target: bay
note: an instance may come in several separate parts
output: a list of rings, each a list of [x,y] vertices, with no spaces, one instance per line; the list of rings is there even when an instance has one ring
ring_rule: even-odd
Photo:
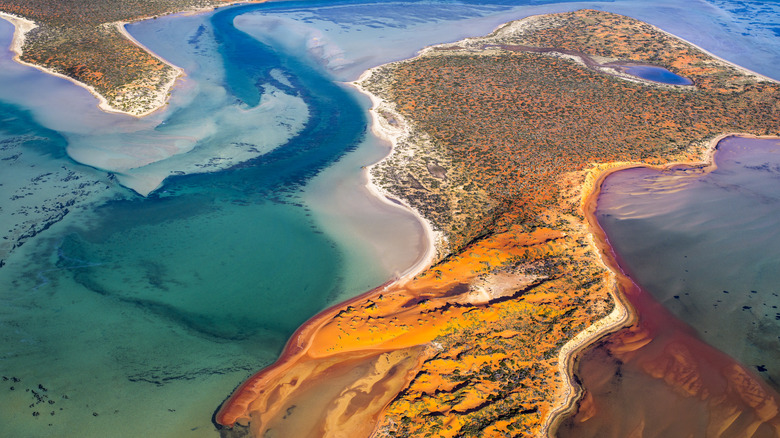
[[[581,354],[576,373],[586,393],[576,413],[562,422],[560,437],[620,437],[635,434],[650,437],[680,436],[767,437],[777,436],[776,402],[780,385],[780,322],[778,280],[780,261],[778,223],[780,168],[780,140],[730,137],[718,143],[714,171],[685,167],[662,170],[642,168],[619,171],[606,178],[598,199],[597,216],[625,274],[638,286],[624,293],[637,315],[637,323],[601,340]]]

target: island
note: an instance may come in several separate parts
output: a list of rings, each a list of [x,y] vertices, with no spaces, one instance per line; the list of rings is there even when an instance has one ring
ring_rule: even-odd
[[[600,181],[613,170],[636,166],[667,166],[677,163],[706,163],[723,133],[780,134],[780,86],[774,81],[731,64],[650,25],[625,16],[593,10],[575,12],[535,16],[504,25],[486,37],[426,48],[417,58],[374,68],[355,84],[374,98],[374,129],[394,142],[392,155],[370,169],[373,185],[391,202],[407,205],[427,221],[436,250],[430,267],[318,314],[293,336],[278,362],[245,382],[215,415],[216,423],[257,436],[271,433],[286,437],[306,432],[328,437],[349,432],[350,436],[553,436],[561,417],[574,408],[580,390],[573,373],[575,355],[596,339],[633,322],[633,314],[622,295],[634,284],[617,270],[614,258],[592,215]],[[778,415],[764,415],[779,400],[767,389],[761,402],[750,406],[761,421],[778,424]],[[765,388],[755,375],[745,372],[734,385]],[[664,74],[647,76],[632,66],[661,70]]]

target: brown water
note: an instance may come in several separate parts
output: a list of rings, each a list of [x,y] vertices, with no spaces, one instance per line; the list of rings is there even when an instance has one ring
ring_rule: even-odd
[[[638,323],[605,339],[584,353],[580,359],[577,374],[586,392],[575,414],[564,421],[558,433],[562,437],[780,437],[778,409],[780,373],[780,317],[778,312],[780,284],[780,146],[777,140],[758,140],[732,137],[720,142],[716,156],[717,169],[711,172],[682,168],[663,172],[647,169],[624,170],[607,178],[598,201],[597,217],[619,259],[620,266],[639,286],[624,293],[638,315]]]

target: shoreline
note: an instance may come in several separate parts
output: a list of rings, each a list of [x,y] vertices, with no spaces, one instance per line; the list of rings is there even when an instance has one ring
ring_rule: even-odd
[[[139,42],[126,30],[125,26],[131,23],[173,14],[194,15],[212,11],[220,7],[254,3],[263,3],[269,0],[246,0],[235,3],[215,5],[172,12],[160,15],[140,17],[129,21],[121,21],[104,24],[116,28],[120,34],[164,64],[172,68],[176,74],[166,78],[165,85],[160,91],[154,94],[154,106],[144,112],[136,113],[122,110],[112,107],[106,98],[92,86],[46,67],[21,60],[26,33],[38,27],[35,22],[20,16],[5,12],[0,12],[0,17],[11,23],[14,27],[14,34],[11,46],[11,50],[15,53],[14,60],[20,64],[31,67],[48,74],[65,79],[86,90],[98,100],[98,106],[103,112],[118,114],[123,114],[138,118],[144,117],[164,108],[177,81],[186,75],[183,69],[169,62]],[[780,82],[780,81],[738,65],[718,56],[687,40],[673,34],[654,25],[650,25],[656,30],[668,36],[678,39],[711,57],[745,74],[761,81]],[[453,43],[443,43],[429,46],[424,48],[415,56],[408,59],[413,59],[439,47],[445,47]],[[502,24],[492,31],[488,36],[494,35],[504,27],[515,21],[523,20],[549,14],[539,14],[528,16],[511,22]],[[385,134],[384,130],[371,128],[377,136],[390,140]],[[353,83],[358,84],[363,78],[365,74],[374,69],[370,69],[365,72]],[[461,41],[467,41],[475,38],[466,38]],[[415,211],[419,219],[425,220]],[[379,193],[386,196],[380,188]],[[373,97],[372,102],[377,103]]]
[[[383,124],[376,109],[385,102],[359,86],[360,81],[370,76],[373,69],[369,69],[356,81],[349,84],[370,98],[373,106],[371,110],[371,129],[374,134],[392,144],[390,153],[375,163],[367,166],[362,170],[367,177],[366,189],[383,203],[409,211],[422,225],[426,242],[426,249],[418,258],[416,262],[397,277],[377,287],[344,301],[338,302],[319,312],[302,324],[287,341],[278,359],[251,376],[235,389],[220,405],[215,412],[212,419],[218,428],[233,427],[237,424],[235,417],[237,411],[243,411],[263,392],[261,388],[268,382],[273,381],[307,357],[311,359],[317,358],[307,354],[314,334],[326,324],[334,319],[339,312],[353,304],[380,296],[391,288],[403,286],[431,265],[437,253],[436,232],[430,223],[419,212],[400,200],[392,201],[381,187],[374,183],[369,170],[374,166],[382,162],[392,154],[398,140],[409,134],[406,129],[391,129]],[[354,355],[363,356],[381,353],[387,349],[379,348],[367,348]]]
[[[107,99],[94,88],[94,87],[46,67],[24,61],[21,58],[23,52],[22,48],[25,40],[25,34],[39,26],[34,21],[8,13],[0,12],[0,18],[4,19],[14,25],[14,34],[10,49],[14,52],[13,60],[22,65],[33,68],[44,73],[67,80],[72,83],[86,90],[94,97],[98,100],[98,108],[107,113],[122,114],[140,118],[162,108],[162,105],[152,111],[139,115],[116,109],[110,106]],[[170,90],[167,88],[163,96]],[[136,44],[134,38],[132,43]],[[142,45],[142,49],[147,50]],[[171,64],[164,61],[167,65]]]
[[[436,44],[423,48],[416,56],[399,62],[410,60],[430,52],[435,52],[441,50],[449,50],[454,45],[456,50],[473,50],[472,43],[481,44],[484,39],[494,38],[500,35],[502,31],[511,31],[514,23],[542,18],[551,14],[550,12],[530,15],[504,23],[495,28],[491,33],[482,37],[468,37],[455,42]],[[742,74],[753,78],[760,82],[780,83],[780,79],[774,79],[744,67],[710,52],[699,45],[663,29],[651,23],[645,23],[653,29],[666,36],[684,43],[723,64],[738,71]],[[626,80],[643,83],[678,88],[696,87],[696,83],[689,85],[673,85],[649,80],[632,75],[624,74],[616,74],[605,72],[600,69],[593,69],[603,74],[611,74]],[[619,61],[623,64],[635,62],[639,65],[662,66],[642,61],[626,61]],[[565,54],[566,50],[560,51],[554,48],[534,47],[536,48]],[[596,67],[614,68],[610,64],[617,61],[610,61],[605,64],[597,63]],[[582,53],[571,55],[582,59],[583,58],[592,56]]]
[[[275,361],[254,374],[245,380],[222,402],[213,415],[213,421],[218,428],[229,427],[222,419],[231,412],[221,412],[225,406],[238,404],[244,408],[253,400],[260,391],[256,390],[263,382],[269,380],[275,376],[281,374],[295,364],[291,359],[297,356],[303,356],[308,348],[308,344],[312,337],[310,334],[314,332],[336,315],[336,311],[347,305],[360,301],[365,298],[386,291],[394,282],[388,281],[382,285],[342,302],[337,303],[317,313],[301,325],[291,336],[285,344],[280,355]],[[246,391],[254,391],[249,396]],[[235,421],[227,422],[235,426]]]
[[[748,76],[754,77],[760,81],[767,81],[776,83],[780,83],[780,79],[774,79],[734,63],[714,54],[698,45],[688,40],[671,33],[655,25],[648,23],[652,27],[667,36],[680,40],[707,55],[727,65]]]
[[[699,168],[706,173],[716,170],[715,154],[718,145],[722,140],[732,137],[755,138],[780,138],[776,136],[760,136],[744,133],[730,132],[716,136],[707,142],[698,160],[674,162],[662,165],[655,165],[640,163],[608,163],[594,169],[586,177],[586,181],[582,183],[583,199],[581,206],[589,231],[589,245],[593,245],[604,268],[608,270],[613,283],[613,290],[609,292],[615,301],[615,307],[609,315],[579,333],[562,347],[559,354],[559,368],[566,385],[563,391],[563,401],[554,407],[541,429],[542,435],[548,438],[554,438],[558,428],[563,420],[574,412],[584,391],[582,385],[576,382],[575,373],[580,354],[600,340],[635,323],[639,315],[626,298],[625,290],[640,288],[620,267],[617,256],[596,216],[597,203],[604,181],[613,174],[627,169],[642,168],[661,170],[684,167]]]
[[[720,141],[733,136],[763,138],[777,138],[773,136],[752,136],[745,134],[730,133],[720,135],[707,142],[708,147],[701,149],[702,162],[681,162],[657,166],[640,163],[609,163],[593,171],[596,176],[592,187],[586,185],[588,181],[582,184],[583,198],[584,212],[588,229],[588,244],[596,248],[599,261],[609,272],[612,289],[609,293],[614,301],[614,307],[609,315],[595,322],[569,340],[559,351],[559,371],[565,382],[565,402],[551,411],[541,430],[547,436],[554,432],[559,422],[575,408],[581,396],[582,386],[576,385],[574,372],[580,354],[604,337],[633,323],[637,316],[625,299],[622,286],[631,287],[620,280],[627,280],[636,287],[635,283],[619,268],[608,240],[595,218],[595,211],[603,182],[614,173],[631,168],[665,168],[685,166],[700,167],[706,172],[716,169],[714,155]],[[393,196],[374,182],[370,170],[396,152],[396,143],[410,133],[401,116],[388,108],[385,101],[362,88],[360,83],[373,73],[376,67],[365,71],[352,85],[369,97],[373,105],[370,111],[372,133],[392,144],[388,155],[363,169],[367,178],[366,189],[384,203],[410,211],[422,225],[427,245],[413,264],[395,278],[377,287],[346,300],[334,304],[322,310],[298,327],[285,345],[279,358],[241,384],[234,392],[237,396],[245,386],[249,389],[268,379],[274,378],[294,364],[290,359],[305,355],[312,342],[312,335],[339,310],[351,304],[380,294],[392,286],[403,285],[430,266],[437,254],[440,233],[414,208]],[[105,98],[92,87],[76,80],[43,67],[20,61],[25,34],[37,26],[33,21],[0,12],[0,16],[15,25],[12,49],[19,45],[14,61],[66,79],[86,89],[100,101],[99,108],[105,112],[126,114],[140,118],[163,108],[168,99],[165,94],[175,87],[176,81],[186,75],[182,69],[168,62],[133,38],[125,28],[129,22],[116,22],[106,24],[115,26],[124,37],[176,71],[160,94],[163,100],[157,107],[140,115],[113,109]],[[709,53],[694,44],[675,36],[705,53],[748,74],[773,82],[778,81],[750,71]],[[383,120],[379,108],[392,114],[399,121],[398,128]],[[175,14],[197,14],[211,11],[217,8],[202,8],[194,11],[175,12]],[[367,354],[382,350],[363,350]],[[223,405],[231,400],[232,396],[223,401]],[[250,1],[245,3],[259,3],[263,1]],[[138,21],[152,18],[147,16]],[[268,369],[268,376],[262,375]],[[25,30],[22,26],[31,26]],[[279,363],[281,368],[274,368]]]
[[[754,77],[759,81],[765,81],[777,83],[780,83],[780,79],[774,79],[756,72],[716,55],[696,44],[690,41],[665,30],[651,23],[646,23],[654,29],[669,37],[679,40],[702,52],[706,55],[715,59],[720,62],[725,64],[735,69],[739,72],[745,75]]]
[[[99,97],[100,103],[99,107],[106,112],[118,112],[131,115],[135,117],[140,118],[155,112],[165,107],[169,99],[171,91],[175,86],[178,80],[187,76],[183,69],[171,63],[134,38],[127,30],[125,26],[132,22],[121,21],[108,24],[114,26],[120,34],[137,46],[164,64],[172,68],[174,72],[166,78],[165,85],[159,92],[154,95],[154,104],[152,108],[141,114],[134,114],[119,110],[112,109],[104,97]],[[137,21],[150,19],[147,17]]]
[[[394,197],[382,187],[375,183],[371,170],[394,154],[397,149],[397,144],[399,140],[410,135],[407,124],[399,114],[393,112],[393,116],[398,120],[403,127],[394,128],[386,124],[378,112],[380,108],[389,112],[386,102],[382,99],[363,88],[361,84],[373,75],[374,70],[382,66],[377,66],[362,73],[358,79],[350,84],[361,93],[369,97],[373,107],[368,110],[371,115],[371,131],[377,137],[390,143],[391,149],[387,155],[375,163],[364,167],[363,172],[367,179],[366,187],[369,192],[383,203],[409,211],[419,221],[423,228],[426,241],[426,251],[420,255],[417,262],[404,271],[394,282],[402,285],[432,265],[439,251],[438,243],[442,237],[441,232],[437,232],[429,221],[421,213],[404,201]]]
[[[602,164],[588,174],[581,186],[582,194],[581,206],[588,229],[588,242],[596,251],[599,261],[611,277],[612,289],[609,293],[615,305],[610,314],[589,326],[569,340],[559,351],[559,371],[565,386],[558,389],[563,393],[556,396],[561,400],[555,404],[539,430],[543,437],[553,438],[562,420],[573,412],[581,398],[583,387],[575,381],[578,356],[601,339],[635,323],[639,316],[626,298],[625,291],[640,288],[619,266],[618,259],[604,231],[596,220],[595,213],[602,185],[607,177],[619,171],[639,167],[653,168],[661,170],[676,167],[697,167],[706,173],[716,169],[714,157],[718,145],[723,139],[735,136],[754,138],[778,138],[773,136],[763,136],[734,132],[729,132],[717,136],[707,141],[699,152],[698,157],[691,160],[673,162],[662,165],[655,165],[638,162],[615,162]],[[362,88],[360,84],[372,75],[378,66],[364,72],[353,84],[371,99],[372,131],[378,136],[389,141],[394,146],[388,157],[394,152],[396,141],[410,134],[401,116],[387,106],[383,100]],[[715,59],[719,62],[759,81],[780,82],[738,65],[715,55],[695,44],[651,24],[653,28],[665,35],[678,40]],[[406,62],[420,57],[427,53],[436,51],[438,47],[448,47],[473,38],[466,38],[458,42],[437,44],[423,48],[415,57],[395,62]],[[385,202],[394,203],[388,197],[400,202],[372,182],[369,171],[369,190]],[[394,127],[382,119],[378,112],[379,108],[392,114],[404,127]],[[430,225],[417,211],[403,202],[404,206],[411,210],[424,224]],[[518,19],[497,27],[490,35],[494,35]],[[549,14],[539,14],[524,18],[544,16]],[[376,163],[367,168],[375,167]]]
[[[581,206],[586,219],[585,224],[589,231],[587,237],[590,245],[596,249],[600,263],[609,273],[612,285],[609,294],[613,298],[614,307],[609,315],[589,326],[569,340],[559,351],[558,371],[564,382],[558,388],[555,404],[540,429],[542,435],[552,437],[561,421],[576,408],[584,389],[576,381],[576,371],[578,357],[582,352],[604,337],[634,323],[639,316],[624,296],[629,289],[638,287],[618,266],[617,258],[612,249],[604,232],[595,219],[595,211],[601,185],[608,176],[617,171],[636,167],[667,168],[684,166],[701,167],[706,171],[714,168],[714,153],[719,142],[723,139],[734,135],[747,136],[739,133],[726,133],[704,142],[697,142],[689,152],[696,152],[698,156],[659,166],[636,162],[603,164],[592,171],[581,187],[583,199]],[[362,85],[381,65],[366,71],[352,84],[371,99],[372,132],[379,137],[389,141],[392,147],[390,153],[383,160],[366,167],[368,179],[367,189],[384,202],[407,208],[422,222],[430,239],[435,233],[427,220],[416,210],[387,192],[372,180],[370,170],[395,152],[397,142],[411,133],[408,126],[400,116],[382,99],[364,89]],[[721,58],[715,57],[717,61],[760,80],[776,81],[743,68]],[[409,269],[401,278],[384,286],[402,284],[412,278],[417,268],[424,269],[426,263],[421,262]],[[437,47],[451,45],[451,43],[427,46],[414,57],[396,62],[404,62],[421,56]],[[709,55],[707,51],[692,43],[653,26],[658,31],[671,36]],[[341,304],[342,308],[357,299],[368,297],[383,289],[379,288]],[[268,376],[257,375],[258,379],[265,376],[267,381],[278,375],[278,370],[269,370]],[[302,328],[293,336],[300,337],[312,332]],[[388,112],[395,121],[389,121],[382,117],[382,112]],[[431,259],[431,247],[424,258]],[[307,325],[315,323],[316,315]],[[298,347],[302,349],[302,342],[298,339]],[[246,389],[243,384],[237,392]],[[290,365],[284,364],[285,370]],[[505,24],[495,30],[500,30]]]
[[[107,99],[92,86],[46,67],[21,60],[26,33],[38,27],[36,22],[17,15],[0,11],[0,17],[11,23],[14,27],[14,33],[10,49],[14,54],[13,60],[20,64],[60,78],[65,79],[78,86],[85,89],[98,100],[98,108],[106,113],[126,115],[137,118],[141,118],[165,108],[170,96],[169,95],[178,80],[186,76],[184,70],[166,60],[132,37],[125,27],[127,24],[157,18],[157,15],[140,17],[127,21],[121,21],[103,24],[102,26],[115,27],[120,34],[132,43],[163,63],[174,69],[175,75],[171,75],[165,82],[164,88],[155,93],[154,100],[155,106],[141,113],[135,113],[118,109],[111,106]],[[221,7],[255,3],[263,3],[269,0],[246,0],[228,4],[217,4],[213,6],[182,10],[160,15],[171,15],[175,14],[194,15],[209,12]]]

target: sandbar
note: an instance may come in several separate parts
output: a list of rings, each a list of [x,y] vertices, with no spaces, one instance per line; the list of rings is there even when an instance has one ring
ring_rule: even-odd
[[[255,374],[234,391],[215,414],[214,421],[220,425],[232,427],[247,421],[251,411],[262,407],[263,419],[267,423],[278,422],[278,414],[289,415],[284,409],[291,401],[281,396],[280,391],[289,396],[296,391],[305,395],[316,391],[312,389],[324,383],[333,378],[334,369],[342,369],[346,366],[358,369],[386,353],[383,357],[389,363],[395,359],[393,366],[384,370],[391,379],[396,377],[396,392],[389,392],[377,398],[385,401],[376,404],[376,395],[360,418],[367,417],[374,420],[370,426],[371,430],[378,414],[414,374],[409,372],[419,367],[419,354],[414,354],[425,347],[417,346],[412,341],[410,346],[398,349],[398,344],[391,342],[384,345],[365,346],[355,345],[346,347],[347,352],[331,356],[310,350],[313,342],[325,325],[334,321],[345,308],[349,309],[353,305],[373,300],[382,300],[382,296],[393,290],[397,292],[407,283],[430,266],[435,258],[437,233],[429,222],[417,211],[404,202],[396,199],[375,184],[370,172],[371,166],[366,166],[363,170],[368,177],[367,190],[383,202],[410,211],[423,226],[426,243],[424,250],[415,263],[394,279],[374,289],[325,309],[307,321],[291,336],[279,358],[275,363]],[[384,101],[360,87],[360,82],[371,75],[370,69],[353,85],[359,90],[367,94],[373,103],[371,131],[391,144],[391,155],[398,140],[410,135],[399,115],[397,126],[390,126],[376,111],[384,106]],[[333,425],[326,427],[332,419],[323,415],[317,428],[323,433],[333,429]],[[353,421],[349,430],[366,426]],[[253,427],[261,427],[259,419],[252,418]],[[399,300],[405,302],[413,300],[413,296],[405,296]],[[275,392],[263,397],[266,390]],[[338,338],[329,340],[338,344]],[[409,353],[414,355],[414,360],[410,360]],[[398,375],[406,376],[398,381]],[[256,406],[258,400],[262,400],[260,406]],[[398,351],[402,352],[399,360]]]

